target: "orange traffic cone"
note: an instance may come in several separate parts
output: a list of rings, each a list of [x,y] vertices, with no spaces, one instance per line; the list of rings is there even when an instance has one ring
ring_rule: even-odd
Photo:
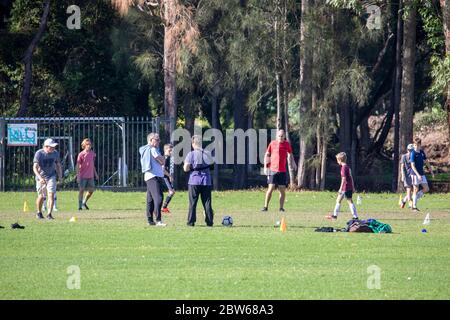
[[[284,217],[283,217],[280,224],[280,231],[282,232],[286,232],[287,228],[286,221]]]

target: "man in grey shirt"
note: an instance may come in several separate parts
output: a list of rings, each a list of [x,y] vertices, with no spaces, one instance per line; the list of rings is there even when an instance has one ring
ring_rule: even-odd
[[[62,181],[62,170],[59,153],[55,149],[58,144],[52,139],[46,139],[42,149],[38,150],[35,154],[33,162],[33,170],[36,176],[36,187],[38,194],[36,202],[37,209],[37,213],[36,215],[38,219],[43,219],[42,210],[43,201],[45,197],[47,198],[49,211],[48,212],[47,219],[52,220],[54,219],[52,215],[54,204],[54,195],[56,191],[57,180],[56,179],[56,175],[58,175],[58,180]]]

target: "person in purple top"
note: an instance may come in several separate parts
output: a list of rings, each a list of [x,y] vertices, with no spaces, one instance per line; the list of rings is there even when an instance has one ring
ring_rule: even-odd
[[[188,184],[189,204],[189,209],[187,225],[190,226],[194,226],[196,222],[196,209],[199,197],[201,197],[202,202],[205,212],[205,222],[207,226],[212,227],[213,225],[213,212],[211,200],[212,181],[211,176],[210,169],[213,164],[213,160],[209,152],[203,150],[201,137],[195,134],[192,138],[192,145],[193,151],[189,152],[185,159],[183,168],[185,172],[190,172]]]

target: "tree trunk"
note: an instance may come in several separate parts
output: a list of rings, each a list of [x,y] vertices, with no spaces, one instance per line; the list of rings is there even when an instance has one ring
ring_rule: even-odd
[[[400,139],[400,110],[401,88],[402,65],[401,64],[402,43],[403,27],[402,11],[403,7],[402,0],[399,0],[398,9],[396,41],[395,58],[395,63],[396,67],[394,75],[394,88],[393,93],[394,115],[394,159],[393,170],[392,191],[397,192],[398,190],[402,190],[402,185],[399,176],[400,172],[399,167],[400,154],[404,151],[399,149]]]
[[[443,15],[444,33],[445,37],[446,57],[450,56],[450,0],[440,0],[441,8]],[[448,139],[450,142],[450,83],[448,83],[447,88],[447,93],[446,102],[448,122]],[[450,152],[450,145],[449,147],[449,154]]]
[[[368,151],[370,146],[370,131],[368,123],[368,117],[365,118],[364,117],[360,124],[360,136],[361,146],[361,150],[363,154],[367,154]]]
[[[392,126],[392,121],[394,117],[394,105],[391,103],[389,103],[389,108],[387,111],[386,117],[384,123],[380,129],[381,129],[381,131],[379,135],[377,140],[375,141],[374,142],[369,151],[369,153],[378,152],[382,149],[385,142],[388,136],[390,130]],[[392,103],[392,98],[391,101]]]
[[[313,57],[311,47],[311,42],[309,38],[310,29],[308,19],[310,10],[311,0],[303,0],[301,6],[300,42],[300,106],[299,110],[300,122],[311,113],[312,101],[312,61]],[[311,154],[311,145],[310,140],[307,134],[308,128],[302,125],[299,133],[300,137],[300,149],[298,169],[298,178],[297,183],[299,188],[303,188],[307,187],[307,168],[306,164]]]
[[[234,114],[234,129],[241,129],[246,130],[247,120],[247,114],[245,108],[246,94],[242,88],[240,88],[236,81],[234,96],[233,106]],[[237,154],[236,141],[232,141],[235,143],[235,151],[234,160],[235,158],[233,181],[233,189],[242,189],[246,187],[247,174],[246,173],[246,164],[237,164]],[[248,143],[246,141],[246,154],[248,149],[247,147]]]
[[[276,99],[277,111],[276,126],[277,130],[282,129],[282,114],[281,89],[280,68],[281,70],[280,62],[282,59],[283,52],[281,50],[279,43],[279,36],[280,12],[281,10],[279,6],[280,5],[279,1],[275,1],[274,12],[275,19],[273,27],[274,27],[274,54],[273,58],[275,71],[276,89]]]
[[[351,148],[350,165],[353,175],[355,176],[357,175],[358,165],[358,142],[357,129],[357,125],[356,120],[357,122],[358,114],[357,108],[353,103],[350,109],[351,115],[351,133],[350,137],[351,141]]]
[[[321,163],[321,156],[322,144],[322,140],[320,130],[320,126],[318,126],[316,130],[316,147],[317,159],[318,159],[315,172],[315,184],[317,188],[320,188],[321,180],[321,168],[322,170]]]
[[[282,30],[283,34],[282,51],[283,55],[282,58],[282,85],[283,91],[282,91],[284,111],[284,123],[283,127],[286,135],[286,139],[292,144],[289,133],[289,118],[288,101],[288,97],[289,85],[288,87],[289,79],[289,69],[290,69],[288,57],[289,53],[287,46],[287,30],[288,26],[287,19],[287,14],[288,10],[286,0],[283,3],[283,14],[282,23],[283,27]],[[295,171],[292,164],[290,166],[288,163],[289,183],[289,189],[295,189],[296,185],[295,176]]]
[[[283,129],[282,128],[282,115],[281,96],[281,82],[279,73],[277,71],[276,76],[276,84],[277,110],[277,115],[276,124],[277,130]]]
[[[221,130],[221,128],[219,120],[219,101],[218,95],[219,95],[217,86],[213,89],[212,102],[212,128],[215,129]],[[214,190],[218,190],[219,182],[219,166],[216,162],[214,165],[213,178],[213,186]]]
[[[185,129],[188,130],[192,137],[193,134],[194,136],[195,116],[194,109],[192,103],[190,93],[186,93],[183,100],[183,106],[185,118]]]
[[[165,116],[167,119],[171,118],[176,119],[177,115],[176,77],[176,58],[177,54],[176,45],[176,31],[174,28],[176,21],[176,11],[177,0],[163,0],[164,10],[164,60],[163,64],[164,76],[164,84],[165,88],[164,95],[164,102]],[[168,137],[170,136],[170,125],[166,122],[165,130]]]
[[[44,10],[40,19],[40,23],[38,31],[32,40],[25,53],[23,61],[24,61],[25,68],[24,83],[20,101],[20,107],[17,116],[21,117],[25,116],[28,112],[29,102],[31,93],[32,79],[32,59],[33,53],[43,34],[46,28],[50,7],[50,0],[45,0],[44,5]]]
[[[321,148],[322,146],[321,155],[321,168],[320,185],[320,189],[322,192],[325,188],[326,173],[327,153],[327,138],[324,136],[322,136],[322,141]]]
[[[414,85],[415,77],[414,70],[415,66],[416,22],[416,9],[411,0],[408,4],[410,7],[408,11],[409,13],[404,23],[403,38],[402,79],[400,110],[400,137],[399,150],[406,150],[407,145],[412,142],[413,136],[413,125],[414,103]]]
[[[346,152],[347,156],[350,157],[351,151],[351,144],[352,136],[351,138],[352,128],[352,116],[351,107],[349,102],[342,102],[338,108],[339,120],[339,144],[340,146],[339,151]]]

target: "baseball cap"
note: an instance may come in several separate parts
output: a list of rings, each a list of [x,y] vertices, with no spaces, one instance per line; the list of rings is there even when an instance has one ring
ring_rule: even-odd
[[[414,144],[408,144],[407,149],[408,151],[409,149],[409,151],[414,149]]]
[[[52,139],[50,137],[48,140],[47,138],[44,142],[44,146],[49,146],[54,148],[55,147],[59,144],[57,143]]]

